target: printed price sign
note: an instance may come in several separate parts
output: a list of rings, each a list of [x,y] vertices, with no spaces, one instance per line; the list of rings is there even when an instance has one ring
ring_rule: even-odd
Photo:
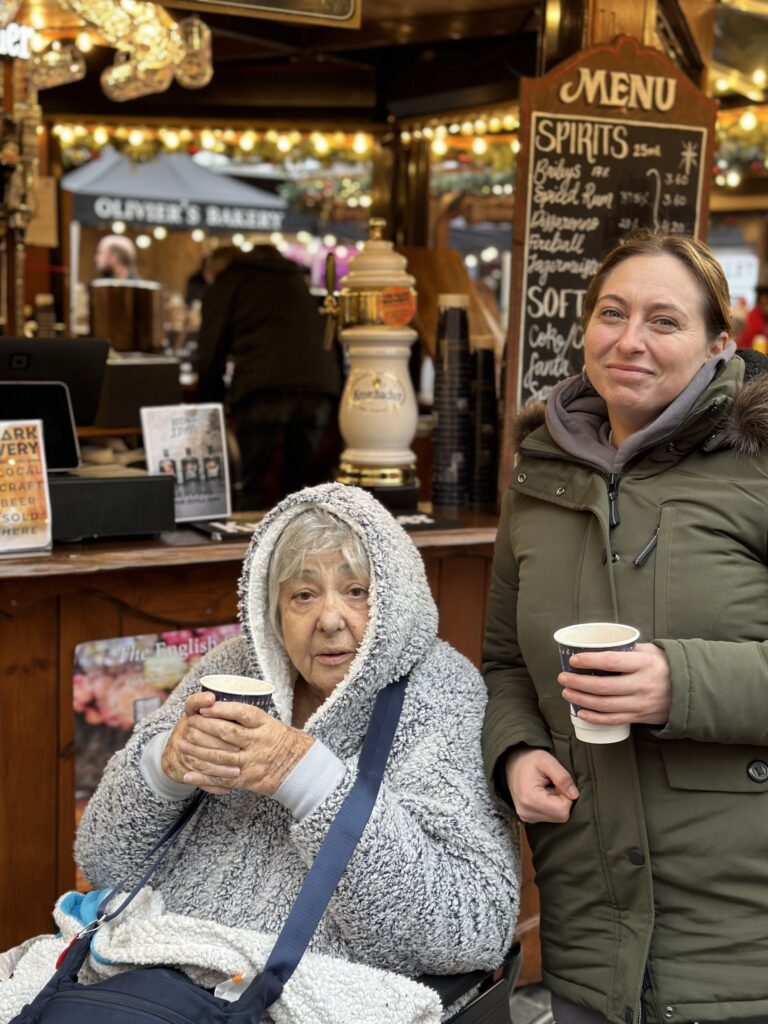
[[[47,480],[42,420],[15,421],[0,421],[0,555],[7,556],[27,552],[51,549],[50,505]]]

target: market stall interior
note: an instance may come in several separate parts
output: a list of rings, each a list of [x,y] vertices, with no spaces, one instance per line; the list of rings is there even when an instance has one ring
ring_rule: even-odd
[[[246,543],[227,516],[206,534],[177,528],[180,498],[167,478],[139,476],[140,405],[192,405],[200,300],[212,251],[234,247],[246,256],[265,243],[304,267],[319,306],[326,289],[326,255],[333,254],[342,304],[368,264],[349,265],[366,246],[371,222],[387,243],[387,277],[376,282],[375,308],[388,291],[387,328],[398,344],[397,365],[406,364],[408,347],[434,356],[439,322],[458,323],[453,385],[465,387],[469,352],[490,372],[486,397],[499,376],[508,328],[520,127],[520,78],[537,77],[591,43],[612,38],[616,26],[655,47],[703,92],[720,100],[710,194],[711,233],[736,295],[748,302],[768,255],[768,67],[768,5],[758,1],[661,0],[619,5],[534,0],[362,0],[361,24],[353,28],[236,14],[217,2],[156,5],[124,0],[0,0],[0,14],[35,29],[27,59],[6,63],[5,118],[0,130],[0,181],[8,185],[0,228],[0,314],[5,335],[44,339],[109,338],[113,351],[104,369],[105,393],[90,424],[78,423],[79,443],[100,470],[108,447],[122,475],[89,480],[87,496],[73,499],[70,477],[52,482],[51,502],[59,537],[121,536],[111,543],[57,546],[50,555],[3,561],[0,619],[1,676],[9,693],[0,746],[9,765],[34,753],[26,792],[0,794],[0,948],[47,927],[53,897],[74,882],[71,845],[75,814],[78,743],[89,742],[89,726],[126,730],[131,725],[130,687],[141,677],[140,700],[156,700],[180,666],[167,651],[223,638],[234,617],[233,584]],[[413,522],[440,608],[441,635],[479,663],[496,517],[462,509],[438,523]],[[182,501],[198,505],[221,492],[224,448],[205,445],[198,455],[158,448],[158,457],[178,480]],[[99,243],[113,235],[133,241],[139,279],[91,287]],[[537,978],[535,895],[520,921],[527,956],[523,980]],[[416,380],[419,431],[432,409],[432,384],[427,373]],[[412,393],[396,379],[371,386],[376,402]],[[429,496],[429,474],[417,432],[418,475]],[[112,659],[117,641],[129,649],[120,673]],[[123,538],[165,530],[165,542]],[[84,509],[102,513],[97,529],[83,520]],[[339,331],[369,330],[363,315]],[[3,837],[19,833],[25,839],[5,850]],[[201,419],[207,430],[217,417],[204,407]],[[109,18],[131,13],[117,30]],[[73,670],[78,720],[73,726]]]

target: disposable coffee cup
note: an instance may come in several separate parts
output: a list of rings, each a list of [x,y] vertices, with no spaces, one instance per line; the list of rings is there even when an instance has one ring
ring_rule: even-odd
[[[601,670],[570,667],[571,655],[588,651],[632,651],[639,637],[639,631],[634,627],[617,623],[590,622],[570,625],[555,631],[554,637],[559,649],[562,670],[579,674],[603,676],[614,674]],[[604,744],[625,741],[630,735],[630,725],[597,725],[576,717],[581,706],[570,703],[571,719],[576,738],[584,742]]]
[[[223,674],[204,675],[201,680],[201,691],[213,693],[217,700],[243,703],[251,705],[267,710],[271,703],[274,686],[265,681],[243,676]]]

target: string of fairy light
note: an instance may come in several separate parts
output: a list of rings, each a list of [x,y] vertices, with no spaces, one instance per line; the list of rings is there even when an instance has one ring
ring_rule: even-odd
[[[106,145],[117,146],[135,160],[151,159],[160,152],[209,152],[244,161],[256,159],[277,163],[313,157],[325,164],[339,159],[353,162],[370,160],[375,136],[366,132],[280,130],[276,127],[268,129],[87,124],[66,122],[55,124],[52,129],[70,166],[91,159]],[[480,163],[493,157],[498,164],[500,148],[506,148],[512,159],[504,162],[505,169],[511,170],[520,149],[518,117],[515,113],[472,114],[441,121],[436,119],[421,123],[406,123],[398,126],[399,142],[406,147],[425,140],[429,145],[433,162],[438,164],[459,152],[469,154]],[[750,107],[720,111],[717,120],[715,165],[712,170],[716,186],[738,188],[745,173],[762,176],[768,171],[768,105],[754,105]]]
[[[222,154],[236,148],[243,156],[264,155],[265,150],[274,150],[274,155],[282,158],[308,151],[320,158],[328,157],[332,152],[345,151],[358,158],[367,158],[370,154],[373,136],[364,132],[346,133],[341,131],[326,133],[317,131],[304,133],[295,130],[283,131],[272,129],[257,131],[253,129],[125,126],[61,123],[50,129],[64,150],[85,149],[95,153],[107,145],[118,143],[122,148],[133,149],[140,159],[144,148],[155,148],[166,152],[203,150]]]

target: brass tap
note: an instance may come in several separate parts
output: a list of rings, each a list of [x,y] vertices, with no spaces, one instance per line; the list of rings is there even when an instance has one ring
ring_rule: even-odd
[[[336,264],[334,252],[329,252],[326,258],[325,269],[325,279],[326,293],[320,313],[327,318],[324,339],[324,347],[326,351],[330,351],[337,334],[339,313],[339,300],[336,291]]]

